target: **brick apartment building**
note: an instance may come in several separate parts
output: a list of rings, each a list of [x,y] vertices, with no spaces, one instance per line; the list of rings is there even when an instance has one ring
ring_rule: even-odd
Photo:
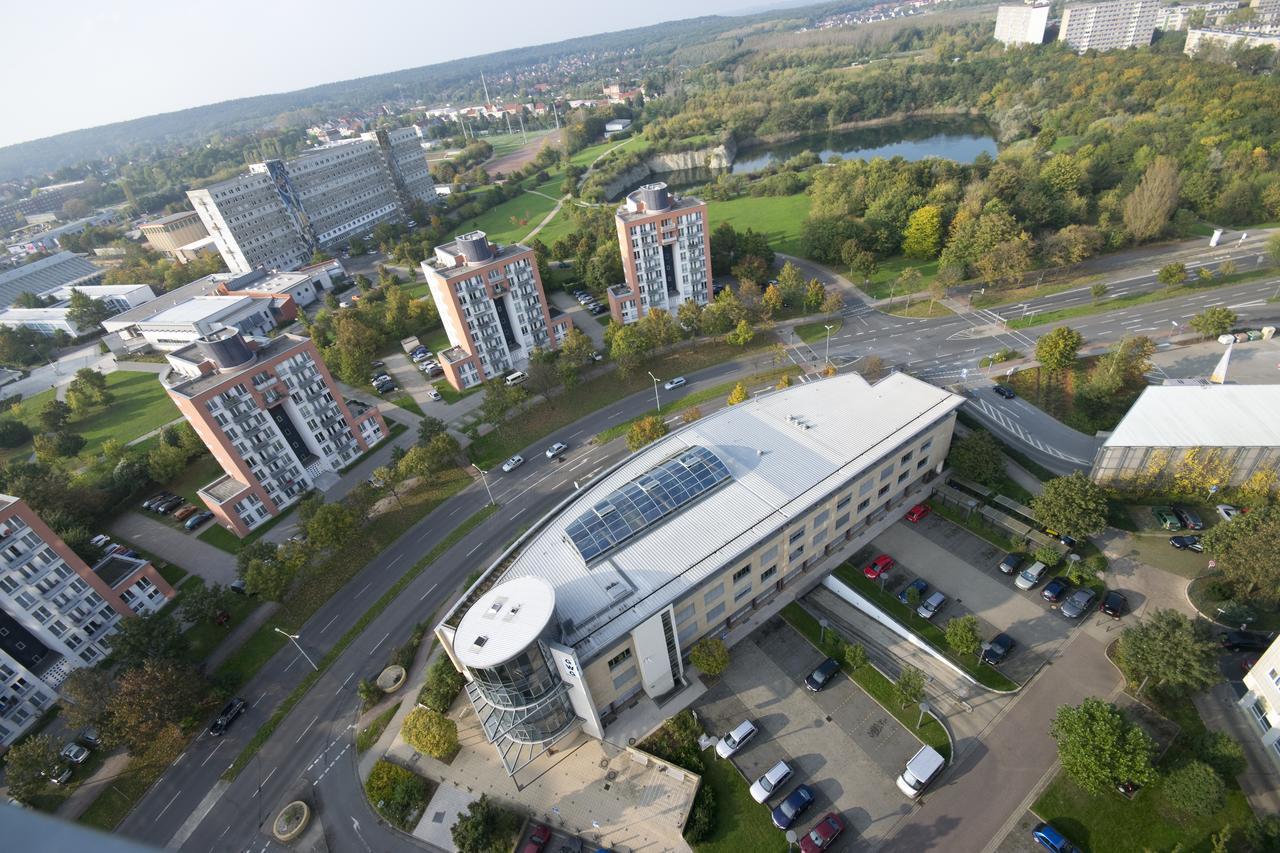
[[[711,269],[710,246],[707,233],[707,205],[697,198],[673,196],[664,182],[644,186],[628,195],[624,204],[617,210],[615,218],[626,283],[610,287],[607,295],[614,322],[628,324],[643,318],[653,308],[662,309],[674,316],[682,302],[690,300],[705,306],[711,297]]]

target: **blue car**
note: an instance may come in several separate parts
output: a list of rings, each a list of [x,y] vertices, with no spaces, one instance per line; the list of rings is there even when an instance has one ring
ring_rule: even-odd
[[[786,830],[812,805],[815,799],[814,793],[807,785],[801,784],[794,789],[772,812],[772,820],[779,829]]]
[[[1044,587],[1041,594],[1044,599],[1050,602],[1058,602],[1066,595],[1070,588],[1070,582],[1064,577],[1056,577]]]
[[[1040,845],[1053,853],[1081,853],[1080,849],[1073,844],[1059,831],[1047,823],[1040,823],[1032,830],[1032,838]]]
[[[913,589],[917,590],[919,594],[919,600],[923,601],[928,590],[928,584],[922,578],[917,578],[899,592],[898,599],[902,604],[909,605],[909,591]]]

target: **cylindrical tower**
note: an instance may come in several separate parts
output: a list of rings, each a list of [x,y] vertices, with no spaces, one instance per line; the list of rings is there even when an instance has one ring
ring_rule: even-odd
[[[456,237],[456,243],[460,252],[468,263],[476,263],[490,260],[493,256],[492,249],[484,231],[474,231]]]

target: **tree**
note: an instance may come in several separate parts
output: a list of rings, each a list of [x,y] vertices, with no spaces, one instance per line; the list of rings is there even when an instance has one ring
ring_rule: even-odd
[[[964,655],[977,654],[981,644],[980,628],[976,617],[972,615],[964,616],[950,619],[945,628],[945,637],[949,646],[959,654]]]
[[[50,735],[41,733],[24,739],[14,744],[5,755],[5,777],[10,796],[24,803],[40,793],[48,782],[47,773],[60,763],[58,742]]]
[[[0,448],[10,449],[20,446],[30,440],[32,436],[30,428],[23,422],[15,418],[6,417],[0,419]]]
[[[428,671],[426,682],[419,696],[419,702],[428,708],[443,713],[447,713],[459,693],[465,685],[465,677],[455,669],[447,656],[440,656]]]
[[[1183,696],[1205,689],[1220,680],[1216,664],[1218,652],[1217,645],[1202,624],[1173,609],[1162,609],[1123,630],[1116,651],[1117,661],[1131,683],[1139,684],[1145,681],[1167,696]]]
[[[674,319],[665,310],[652,308],[636,325],[642,332],[647,339],[651,348],[658,348],[667,346],[679,340],[680,334]]]
[[[1122,206],[1122,215],[1125,226],[1136,242],[1144,242],[1161,234],[1169,222],[1177,206],[1181,184],[1181,178],[1175,161],[1170,157],[1158,156],[1146,170],[1138,185],[1125,199]]]
[[[33,448],[40,461],[48,463],[58,458],[66,458],[76,456],[84,447],[87,441],[84,437],[76,433],[60,430],[52,432],[37,434],[33,439]]]
[[[141,616],[127,618],[120,621],[118,631],[111,638],[112,655],[123,670],[140,667],[149,662],[167,660],[171,661],[184,659],[190,645],[176,619],[167,612],[157,612]]]
[[[1052,544],[1046,544],[1039,547],[1034,551],[1033,556],[1034,560],[1041,563],[1050,568],[1057,566],[1062,561],[1062,554],[1058,547]]]
[[[520,385],[510,386],[499,376],[484,382],[484,398],[479,409],[482,419],[500,431],[503,427],[509,413],[527,399],[527,393]]]
[[[857,643],[849,643],[844,645],[843,649],[844,655],[844,662],[851,672],[856,672],[866,666],[869,662],[869,657],[864,646]]]
[[[732,406],[738,404],[747,400],[750,397],[742,381],[735,384],[727,398],[727,405]]]
[[[941,248],[943,235],[942,216],[943,212],[941,206],[934,204],[926,204],[916,209],[909,218],[903,235],[902,252],[905,256],[921,260],[931,260],[937,257]]]
[[[1228,308],[1221,306],[1213,306],[1194,316],[1190,321],[1190,326],[1206,338],[1215,338],[1228,333],[1233,329],[1238,320],[1238,316]]]
[[[67,307],[67,320],[74,326],[80,329],[90,329],[97,326],[104,320],[111,316],[112,312],[104,301],[93,299],[78,289],[73,287]]]
[[[738,323],[734,330],[729,333],[726,337],[726,342],[732,345],[745,348],[754,339],[755,333],[751,325],[746,319],[741,319]]]
[[[147,461],[148,474],[155,483],[168,483],[175,479],[185,470],[188,459],[188,452],[160,441],[148,452]]]
[[[101,727],[104,723],[113,691],[112,677],[108,671],[99,668],[81,667],[70,672],[60,689],[60,694],[65,701],[63,715],[69,728]]]
[[[438,711],[422,708],[415,708],[405,719],[402,729],[402,733],[405,739],[415,750],[441,760],[446,760],[456,752],[459,747],[457,723]]]
[[[840,312],[843,307],[843,297],[838,291],[832,290],[826,294],[820,306],[820,311],[825,314],[835,314]]]
[[[1225,779],[1234,779],[1247,768],[1247,761],[1242,745],[1230,736],[1222,732],[1206,729],[1192,740],[1192,749],[1196,757],[1210,766]]]
[[[212,622],[217,618],[218,614],[230,610],[233,593],[226,587],[217,583],[207,586],[203,584],[185,589],[180,601],[179,611],[183,619],[191,623]]]
[[[1098,283],[1091,286],[1090,291],[1092,297],[1092,301],[1096,304],[1108,291],[1108,286],[1103,283]]]
[[[1060,760],[1064,769],[1082,789],[1100,796],[1124,781],[1143,785],[1151,783],[1157,777],[1150,761],[1155,745],[1142,729],[1128,721],[1115,706],[1095,698],[1087,698],[1077,707],[1065,705],[1059,708],[1050,726],[1050,733],[1057,743]]]
[[[558,366],[562,382],[568,389],[577,383],[580,371],[591,363],[595,349],[595,345],[587,335],[575,327],[568,334],[560,344]]]
[[[39,413],[38,417],[41,424],[44,429],[51,432],[61,430],[69,421],[73,413],[71,408],[66,402],[52,398],[44,404]]]
[[[398,466],[380,466],[373,471],[370,478],[371,482],[379,489],[389,494],[395,499],[398,506],[403,507],[399,497],[399,487],[402,476],[399,472]]]
[[[469,804],[466,811],[460,814],[451,830],[452,840],[459,853],[505,853],[513,847],[516,825],[515,817],[503,809],[484,793],[479,798]]]
[[[980,254],[974,263],[985,284],[992,286],[1006,285],[1012,287],[1018,286],[1026,274],[1033,266],[1033,256],[1032,245],[1027,236],[1023,235],[996,243],[991,249]]]
[[[635,372],[652,354],[654,344],[639,324],[611,326],[612,335],[608,339],[610,356],[618,365],[623,375]]]
[[[1049,528],[1077,539],[1099,534],[1107,527],[1107,499],[1105,491],[1080,471],[1075,471],[1071,475],[1054,478],[1045,484],[1042,493],[1032,499],[1031,506],[1037,521]]]
[[[1065,370],[1075,363],[1083,338],[1078,331],[1065,326],[1056,328],[1038,339],[1035,352],[1037,359],[1044,368],[1050,371],[1058,371]]]
[[[878,271],[879,265],[877,258],[873,253],[859,247],[855,241],[849,240],[845,245],[842,255],[842,259],[850,269],[851,273],[857,273],[867,280]]]
[[[447,431],[447,425],[443,420],[430,416],[426,416],[421,419],[418,430],[418,438],[417,443],[421,446],[425,446],[429,444],[432,438]]]
[[[925,696],[925,675],[921,670],[906,664],[893,685],[893,691],[903,708],[921,702]]]
[[[339,548],[355,536],[358,531],[358,522],[349,508],[340,503],[326,503],[318,508],[306,527],[308,544],[320,549]]]
[[[700,419],[702,417],[702,413],[699,407],[693,406],[683,411],[680,416],[682,424],[688,424]]]
[[[176,725],[196,709],[204,695],[206,686],[199,672],[192,666],[172,660],[147,660],[141,667],[122,673],[109,707],[107,730],[109,739],[128,745],[134,751],[142,751],[167,728]]]
[[[693,645],[690,650],[690,659],[693,665],[709,677],[716,678],[727,668],[730,662],[729,652],[723,641],[717,637],[704,637]]]
[[[1213,768],[1203,761],[1192,760],[1174,770],[1165,779],[1159,790],[1163,799],[1174,812],[1185,817],[1207,817],[1216,813],[1226,804],[1226,785]]]
[[[1163,285],[1166,290],[1185,281],[1187,274],[1187,267],[1182,263],[1178,262],[1174,262],[1162,266],[1157,273],[1157,281]]]
[[[1004,476],[1003,453],[999,442],[986,430],[975,430],[968,435],[953,441],[948,461],[955,473],[966,479],[986,485],[994,485],[1000,482]]]
[[[777,286],[786,305],[796,307],[802,302],[805,284],[802,273],[792,261],[786,261],[777,276]]]
[[[654,415],[641,418],[634,422],[628,430],[627,435],[627,444],[629,449],[634,452],[666,435],[669,429],[662,416]]]
[[[777,284],[770,284],[764,291],[761,298],[761,306],[763,315],[768,318],[782,310],[784,306],[784,301],[782,293]]]
[[[1249,512],[1236,517],[1231,523],[1214,525],[1203,533],[1202,544],[1206,553],[1213,556],[1225,582],[1231,587],[1236,600],[1246,601],[1255,600],[1266,607],[1280,603],[1280,562],[1275,556],[1280,550],[1280,505],[1274,504],[1256,506]]]

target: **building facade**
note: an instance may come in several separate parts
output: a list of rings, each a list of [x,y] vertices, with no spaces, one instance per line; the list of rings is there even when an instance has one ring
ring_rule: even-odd
[[[673,196],[665,183],[657,182],[631,192],[614,216],[623,264],[625,283],[608,288],[608,297],[611,314],[616,323],[632,323],[646,316],[651,309],[661,309],[674,316],[680,304],[690,300],[704,306],[711,299],[711,263],[707,224],[707,205],[699,199]]]
[[[59,213],[66,202],[74,198],[78,198],[93,193],[99,184],[78,180],[37,188],[29,197],[18,199],[0,206],[0,231],[17,227],[20,217],[29,217],[49,213]]]
[[[381,222],[404,222],[413,203],[434,203],[436,196],[423,152],[412,127],[364,134],[358,139],[329,144],[288,160],[271,160],[251,165],[248,173],[188,193],[196,211],[231,272],[244,274],[256,269],[293,270],[308,263],[314,252],[365,234]]]
[[[1058,38],[1079,53],[1092,50],[1104,51],[1150,45],[1155,28],[1157,4],[1156,0],[1109,0],[1102,2],[1067,6],[1064,10]]]
[[[47,294],[46,297],[58,300],[55,304],[39,308],[11,308],[0,309],[0,326],[30,328],[49,336],[59,332],[75,337],[94,331],[97,327],[83,327],[72,321],[69,316],[70,308],[69,303],[71,291],[78,291],[94,300],[103,302],[109,311],[116,313],[144,304],[156,296],[148,285],[93,285],[84,287],[64,287]]]
[[[57,689],[74,668],[98,663],[110,653],[110,638],[122,618],[154,612],[174,597],[174,591],[148,561],[115,554],[106,556],[91,568],[19,498],[0,494],[0,745],[7,746],[28,726],[35,722],[57,696]]]
[[[1243,680],[1246,692],[1238,701],[1238,706],[1253,724],[1257,735],[1273,761],[1280,765],[1280,640],[1273,642],[1244,676]]]
[[[994,38],[1007,46],[1013,46],[1043,43],[1050,9],[1050,3],[1024,3],[1015,5],[1000,5],[997,10]]]
[[[435,257],[421,264],[451,347],[436,355],[448,381],[456,389],[468,388],[525,367],[534,348],[550,349],[558,347],[573,326],[570,318],[547,301],[532,249],[518,244],[502,246],[490,243],[485,233],[476,230],[435,248]]]
[[[689,648],[702,637],[720,636],[817,583],[833,558],[855,551],[920,497],[943,466],[961,398],[904,374],[894,374],[872,385],[854,373],[763,395],[691,423],[630,456],[564,501],[512,545],[455,604],[435,631],[454,664],[468,679],[467,692],[487,735],[512,775],[575,730],[600,739],[624,709],[674,693],[683,687]]]
[[[1266,47],[1280,51],[1280,32],[1259,32],[1234,29],[1194,28],[1188,30],[1184,53],[1190,56],[1195,56],[1203,51],[1216,49],[1223,51],[1227,51],[1239,45],[1247,48]]]
[[[57,291],[62,288],[90,286],[100,283],[105,274],[105,269],[96,266],[82,256],[68,252],[60,252],[48,257],[39,259],[10,270],[0,273],[0,307],[12,305],[19,295],[25,292],[41,296]]]
[[[1211,24],[1228,14],[1238,10],[1239,6],[1237,0],[1210,0],[1210,2],[1199,2],[1182,5],[1164,6],[1157,7],[1156,28],[1163,31],[1174,31],[1188,29],[1193,13],[1204,12],[1204,24]]]
[[[285,334],[257,346],[233,329],[222,329],[168,355],[171,370],[161,377],[172,399],[226,473],[197,492],[222,526],[242,537],[301,498],[309,490],[320,486],[389,434],[379,411],[356,401],[345,401],[311,339]]]
[[[190,243],[207,238],[209,234],[198,213],[194,210],[179,212],[141,225],[139,229],[153,250],[177,259],[180,249]]]

